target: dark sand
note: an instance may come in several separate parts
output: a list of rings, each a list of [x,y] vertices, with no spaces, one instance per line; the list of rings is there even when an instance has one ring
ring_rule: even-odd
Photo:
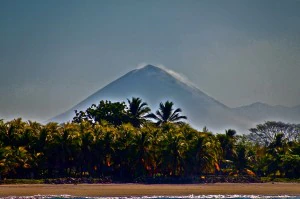
[[[173,196],[192,195],[190,194],[199,195],[207,195],[230,194],[257,195],[300,195],[300,183],[259,183],[247,184],[240,183],[236,184],[226,183],[217,183],[215,184],[202,184],[180,185],[169,185],[167,184],[161,185],[123,184],[88,184],[68,185],[64,184],[54,185],[37,184],[31,185],[24,184],[12,185],[0,185],[0,196],[31,196],[40,194],[41,195],[60,195],[65,194],[75,196],[151,196],[158,195]]]

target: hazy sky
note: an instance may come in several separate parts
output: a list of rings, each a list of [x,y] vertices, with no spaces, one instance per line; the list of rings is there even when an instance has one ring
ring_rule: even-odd
[[[259,101],[275,105],[279,104],[287,106],[300,105],[300,0],[294,0],[191,0],[139,0],[133,1],[109,0],[105,1],[99,0],[78,1],[74,0],[0,0],[0,117],[7,118],[20,116],[26,119],[44,121],[70,108],[110,82],[143,63],[161,64],[185,76],[203,91],[228,106],[234,107]]]

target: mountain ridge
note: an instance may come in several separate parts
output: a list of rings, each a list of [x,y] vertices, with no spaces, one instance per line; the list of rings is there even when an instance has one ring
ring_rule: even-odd
[[[291,106],[279,105],[281,104],[274,105],[270,105],[270,104],[258,101],[250,104],[241,105],[236,107],[233,107],[233,109],[245,107],[252,106],[261,106],[276,107],[289,108],[293,109],[291,108],[299,108],[300,106],[300,105]]]
[[[75,114],[74,110],[85,110],[93,104],[98,104],[100,100],[121,101],[126,101],[127,98],[135,97],[139,97],[145,102],[147,102],[152,111],[157,110],[159,103],[168,100],[173,101],[175,106],[182,108],[183,112],[188,118],[188,121],[194,128],[201,129],[206,126],[215,132],[219,132],[229,128],[234,128],[245,133],[246,130],[250,128],[257,122],[255,114],[257,110],[264,109],[270,112],[271,106],[260,102],[257,102],[247,106],[243,106],[235,108],[230,108],[224,104],[203,92],[196,86],[173,71],[151,65],[146,65],[146,66],[132,70],[103,87],[77,104],[67,111],[49,120],[49,121],[62,122],[71,121]],[[258,117],[259,119],[264,116],[265,111],[261,111],[261,116]],[[296,110],[294,115],[300,115]]]
[[[280,105],[270,105],[266,103],[258,102],[256,102],[251,104],[231,109],[236,112],[238,114],[244,116],[242,117],[246,117],[255,123],[258,123],[270,120],[278,121],[279,120],[284,122],[295,123],[299,123],[300,119],[300,106],[288,107]]]

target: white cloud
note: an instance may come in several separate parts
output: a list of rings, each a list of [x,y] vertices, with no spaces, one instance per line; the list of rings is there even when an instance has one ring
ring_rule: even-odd
[[[168,68],[164,65],[159,63],[149,63],[143,62],[138,64],[137,69],[143,68],[144,67],[148,65],[152,65],[157,67],[165,71],[179,81],[180,81],[190,86],[195,87],[197,88],[198,87],[194,84],[185,76],[184,75],[174,71]]]

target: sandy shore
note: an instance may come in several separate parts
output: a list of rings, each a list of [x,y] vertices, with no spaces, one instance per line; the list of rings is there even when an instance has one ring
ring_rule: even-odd
[[[0,185],[0,196],[18,196],[47,195],[59,195],[66,194],[76,196],[142,196],[165,195],[174,195],[172,196],[189,195],[193,194],[196,195],[225,194],[265,195],[300,195],[300,183],[282,183],[244,184],[217,183],[215,184],[170,185],[152,185],[130,184],[92,184],[64,185],[13,185]]]

